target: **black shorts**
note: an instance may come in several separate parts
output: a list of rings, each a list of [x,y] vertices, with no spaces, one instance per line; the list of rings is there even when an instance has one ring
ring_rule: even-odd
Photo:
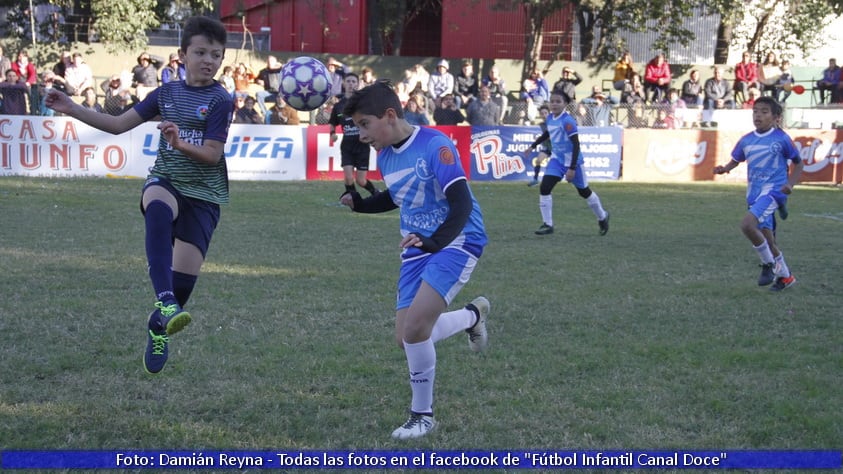
[[[356,140],[350,145],[340,147],[341,155],[341,167],[351,166],[361,171],[368,171],[371,148],[369,145]]]
[[[161,186],[176,198],[178,205],[178,216],[173,223],[173,238],[195,245],[205,258],[214,231],[220,219],[220,206],[214,203],[184,196],[165,178],[154,176],[149,176],[144,184],[143,190],[150,186]],[[141,212],[144,213],[143,206],[141,202]]]

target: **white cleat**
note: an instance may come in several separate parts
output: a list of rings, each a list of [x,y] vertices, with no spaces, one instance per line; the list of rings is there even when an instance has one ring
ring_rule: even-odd
[[[434,430],[437,424],[433,416],[414,413],[411,413],[409,419],[400,427],[393,431],[392,438],[401,440],[419,438],[428,434]]]
[[[478,319],[474,326],[465,330],[469,337],[469,346],[472,351],[477,352],[483,351],[488,346],[488,335],[486,325],[486,321],[490,312],[490,303],[487,298],[481,296],[474,299],[471,303],[478,311]]]

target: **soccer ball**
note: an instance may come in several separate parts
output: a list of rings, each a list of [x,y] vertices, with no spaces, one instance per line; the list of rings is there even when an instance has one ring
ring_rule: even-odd
[[[304,56],[292,59],[282,67],[281,76],[280,92],[286,102],[292,107],[300,111],[310,111],[316,109],[325,103],[331,95],[332,81],[325,65],[315,58]]]

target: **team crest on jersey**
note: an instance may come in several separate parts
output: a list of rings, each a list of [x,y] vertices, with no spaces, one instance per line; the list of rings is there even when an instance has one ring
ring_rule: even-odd
[[[770,145],[770,149],[771,153],[778,157],[783,155],[783,148],[781,143],[777,141],[778,142],[775,142]]]
[[[428,180],[433,178],[433,174],[427,163],[423,157],[419,157],[416,162],[415,168],[415,172],[418,177],[422,180]]]
[[[197,118],[205,120],[204,119],[207,117],[209,109],[207,105],[201,105],[203,106],[199,106],[196,110],[196,114]]]
[[[439,158],[440,162],[446,165],[453,165],[455,162],[455,158],[453,153],[449,147],[444,146],[439,149]]]
[[[564,127],[567,133],[573,131],[574,125],[571,123],[566,123]]]

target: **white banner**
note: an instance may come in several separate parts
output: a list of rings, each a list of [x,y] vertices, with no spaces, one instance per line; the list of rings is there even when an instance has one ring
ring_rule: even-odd
[[[121,135],[114,135],[100,131],[68,117],[0,116],[0,175],[20,175],[40,177],[82,177],[107,176],[144,178],[154,162],[160,137],[156,122],[149,122]],[[230,180],[306,180],[305,163],[304,128],[296,126],[232,124],[225,150]]]

